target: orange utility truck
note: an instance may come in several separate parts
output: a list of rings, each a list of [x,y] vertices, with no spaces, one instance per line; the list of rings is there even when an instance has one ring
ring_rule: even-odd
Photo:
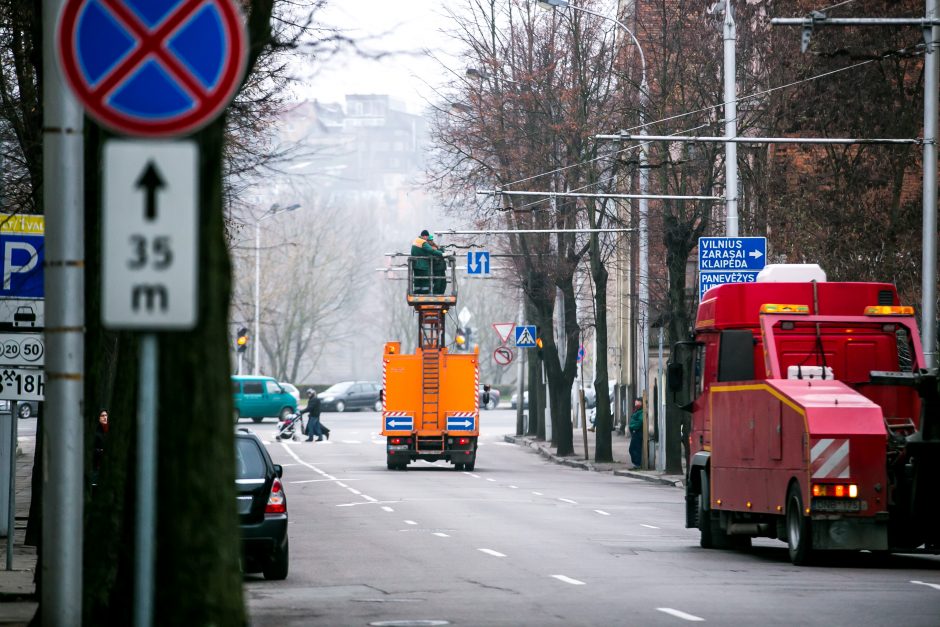
[[[474,470],[479,432],[479,353],[475,347],[472,352],[453,352],[445,345],[445,313],[456,305],[457,295],[453,257],[446,257],[433,263],[430,278],[415,269],[414,258],[409,258],[409,269],[407,303],[416,310],[418,321],[418,342],[414,354],[402,354],[400,342],[386,342],[383,358],[383,426],[381,435],[387,438],[386,456],[388,470],[404,469],[413,460],[445,460],[453,463],[456,470]]]
[[[686,492],[686,527],[698,528],[703,548],[748,548],[754,536],[785,540],[793,564],[808,563],[819,551],[840,550],[940,553],[940,423],[936,369],[927,369],[913,309],[900,305],[895,287],[886,283],[827,282],[819,266],[767,266],[754,283],[718,285],[706,292],[697,312],[693,340],[674,345],[667,381],[679,405],[691,413],[690,454]]]

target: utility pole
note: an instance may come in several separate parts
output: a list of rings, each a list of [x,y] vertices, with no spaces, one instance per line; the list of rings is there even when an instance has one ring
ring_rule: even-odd
[[[723,68],[724,90],[725,139],[732,139],[737,136],[736,89],[736,29],[733,13],[732,0],[725,0],[723,28],[723,47],[724,57]],[[728,140],[725,144],[726,174],[726,236],[735,237],[739,236],[738,221],[738,182],[737,143]]]
[[[82,589],[84,466],[83,390],[84,380],[84,267],[83,110],[64,83],[55,53],[56,31],[63,0],[44,0],[42,4],[43,54],[43,208],[46,217],[45,236],[45,283],[47,296],[44,322],[46,346],[46,395],[43,463],[41,581],[42,624],[46,626],[76,625],[82,615]]]

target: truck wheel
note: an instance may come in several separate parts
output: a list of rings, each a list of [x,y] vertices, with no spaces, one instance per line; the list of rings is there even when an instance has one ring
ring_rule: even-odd
[[[788,492],[786,514],[788,551],[791,561],[794,565],[805,565],[810,563],[812,555],[812,539],[810,518],[804,515],[802,497],[798,484],[794,483]]]
[[[698,527],[700,531],[700,546],[707,549],[714,548],[712,533],[712,523],[710,511],[705,509],[705,504],[709,499],[709,491],[708,476],[705,470],[700,470],[700,489],[698,497],[697,520]]]
[[[465,467],[463,463],[455,463],[454,466],[455,471],[463,471]]]
[[[475,461],[471,462],[470,462],[463,464],[464,469],[469,472],[473,472],[475,465]]]

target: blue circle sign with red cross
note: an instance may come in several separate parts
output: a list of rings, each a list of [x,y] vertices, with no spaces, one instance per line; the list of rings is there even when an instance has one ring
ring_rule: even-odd
[[[229,102],[240,85],[245,69],[247,38],[241,13],[234,0],[67,0],[60,16],[56,40],[59,62],[68,85],[90,115],[102,124],[120,133],[148,137],[178,136],[188,134],[215,118]]]

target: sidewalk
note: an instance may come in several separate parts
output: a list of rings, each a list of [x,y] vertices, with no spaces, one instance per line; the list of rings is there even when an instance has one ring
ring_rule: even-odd
[[[36,548],[24,546],[26,526],[31,500],[31,484],[35,444],[35,434],[31,434],[18,436],[18,446],[16,464],[15,495],[15,517],[13,551],[13,570],[6,571],[7,538],[0,538],[0,625],[27,625],[36,611],[37,603],[35,596],[34,573],[37,566]],[[7,495],[0,495],[4,500]]]
[[[504,435],[504,441],[532,448],[542,456],[556,463],[597,472],[608,472],[615,475],[641,479],[652,482],[683,487],[684,476],[680,474],[669,474],[656,470],[630,470],[633,465],[630,461],[628,452],[629,436],[612,431],[611,435],[614,463],[599,463],[594,461],[595,453],[596,433],[588,431],[588,458],[585,460],[583,431],[581,427],[575,427],[573,431],[574,456],[557,456],[557,450],[550,443],[531,436]]]

